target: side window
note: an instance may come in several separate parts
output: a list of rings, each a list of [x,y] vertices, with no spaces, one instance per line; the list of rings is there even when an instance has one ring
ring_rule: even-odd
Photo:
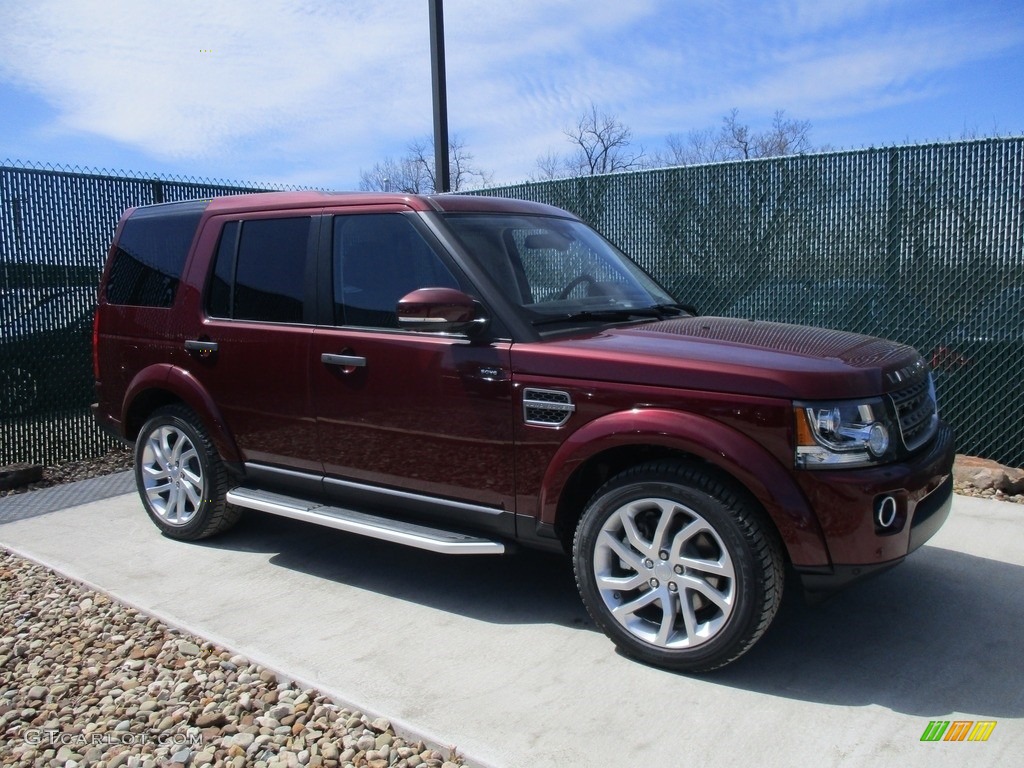
[[[356,214],[335,216],[333,250],[334,324],[384,328],[398,328],[396,304],[404,295],[419,288],[432,287],[460,288],[458,281],[436,253],[405,216],[395,213],[382,214]]]
[[[306,267],[312,219],[304,218],[261,219],[227,223],[222,232],[214,265],[207,291],[206,308],[210,316],[273,322],[299,323],[303,321]]]
[[[235,259],[239,227],[239,222],[228,222],[222,230],[213,272],[207,293],[206,304],[207,313],[214,317],[231,317],[231,292],[233,287]]]
[[[125,222],[118,240],[106,287],[106,300],[113,304],[154,307],[171,307],[193,238],[206,203],[192,203],[173,208],[139,209]]]
[[[303,302],[310,222],[309,218],[271,219],[246,221],[242,227],[235,274],[233,318],[282,322],[301,322],[303,318]]]

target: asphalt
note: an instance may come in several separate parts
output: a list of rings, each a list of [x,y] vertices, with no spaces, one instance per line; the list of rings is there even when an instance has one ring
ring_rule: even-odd
[[[950,519],[934,539],[899,567],[817,606],[807,606],[792,588],[773,626],[754,649],[732,666],[706,677],[688,677],[650,668],[622,657],[588,619],[575,590],[568,560],[529,552],[505,557],[435,555],[256,513],[247,513],[236,530],[215,540],[187,545],[164,538],[149,521],[131,487],[130,472],[0,499],[0,545],[199,636],[207,638],[369,714],[387,716],[403,734],[457,747],[472,765],[500,767],[609,765],[910,766],[1014,765],[1024,750],[1024,506],[957,496]],[[932,720],[996,721],[986,742],[921,742]]]

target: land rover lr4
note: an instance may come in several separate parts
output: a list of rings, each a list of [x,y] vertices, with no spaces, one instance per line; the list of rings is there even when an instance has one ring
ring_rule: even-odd
[[[189,541],[225,531],[248,508],[446,554],[501,554],[516,544],[570,553],[582,600],[597,624],[628,656],[691,673],[720,667],[744,653],[765,632],[781,601],[785,568],[796,570],[808,592],[822,594],[899,562],[938,530],[951,508],[952,435],[938,416],[931,376],[921,356],[909,346],[844,332],[695,314],[581,220],[549,205],[484,197],[295,192],[258,194],[140,207],[122,216],[103,272],[94,336],[98,423],[135,446],[135,475],[144,509],[165,535]]]

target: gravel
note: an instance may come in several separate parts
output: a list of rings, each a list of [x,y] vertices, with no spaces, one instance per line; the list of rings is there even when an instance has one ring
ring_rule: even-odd
[[[0,548],[0,765],[117,768],[195,767],[316,768],[386,768],[452,768],[465,764],[454,748],[443,751],[397,734],[387,719],[371,717],[335,703],[314,689],[302,690],[259,665],[203,639],[188,635]],[[0,492],[4,496],[131,469],[132,453],[116,447],[99,458],[45,467],[42,481]]]
[[[1010,495],[1000,490],[988,489],[983,490],[975,487],[969,484],[956,484],[953,491],[957,494],[972,497],[981,498],[1020,504],[1024,504],[1024,494],[1016,494]]]
[[[40,766],[130,768],[222,766],[267,768],[385,766],[447,768],[463,764],[462,758],[398,736],[389,721],[339,706],[314,689],[302,690],[251,661],[197,637],[190,636],[0,548],[0,764],[7,766]]]

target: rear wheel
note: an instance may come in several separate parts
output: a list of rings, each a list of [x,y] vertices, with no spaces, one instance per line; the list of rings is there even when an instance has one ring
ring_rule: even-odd
[[[226,468],[200,421],[193,412],[184,406],[174,405],[157,410],[143,426],[136,441],[135,456],[135,471],[137,487],[147,512],[155,524],[169,537],[184,540],[200,539],[225,531],[237,522],[241,511],[225,503],[228,481]]]
[[[582,517],[575,536],[573,554],[577,585],[592,618],[626,655],[659,667],[702,673],[730,663],[749,649],[768,627],[780,604],[783,585],[783,555],[777,537],[752,503],[715,473],[672,462],[653,462],[634,467],[613,478],[595,494]]]

